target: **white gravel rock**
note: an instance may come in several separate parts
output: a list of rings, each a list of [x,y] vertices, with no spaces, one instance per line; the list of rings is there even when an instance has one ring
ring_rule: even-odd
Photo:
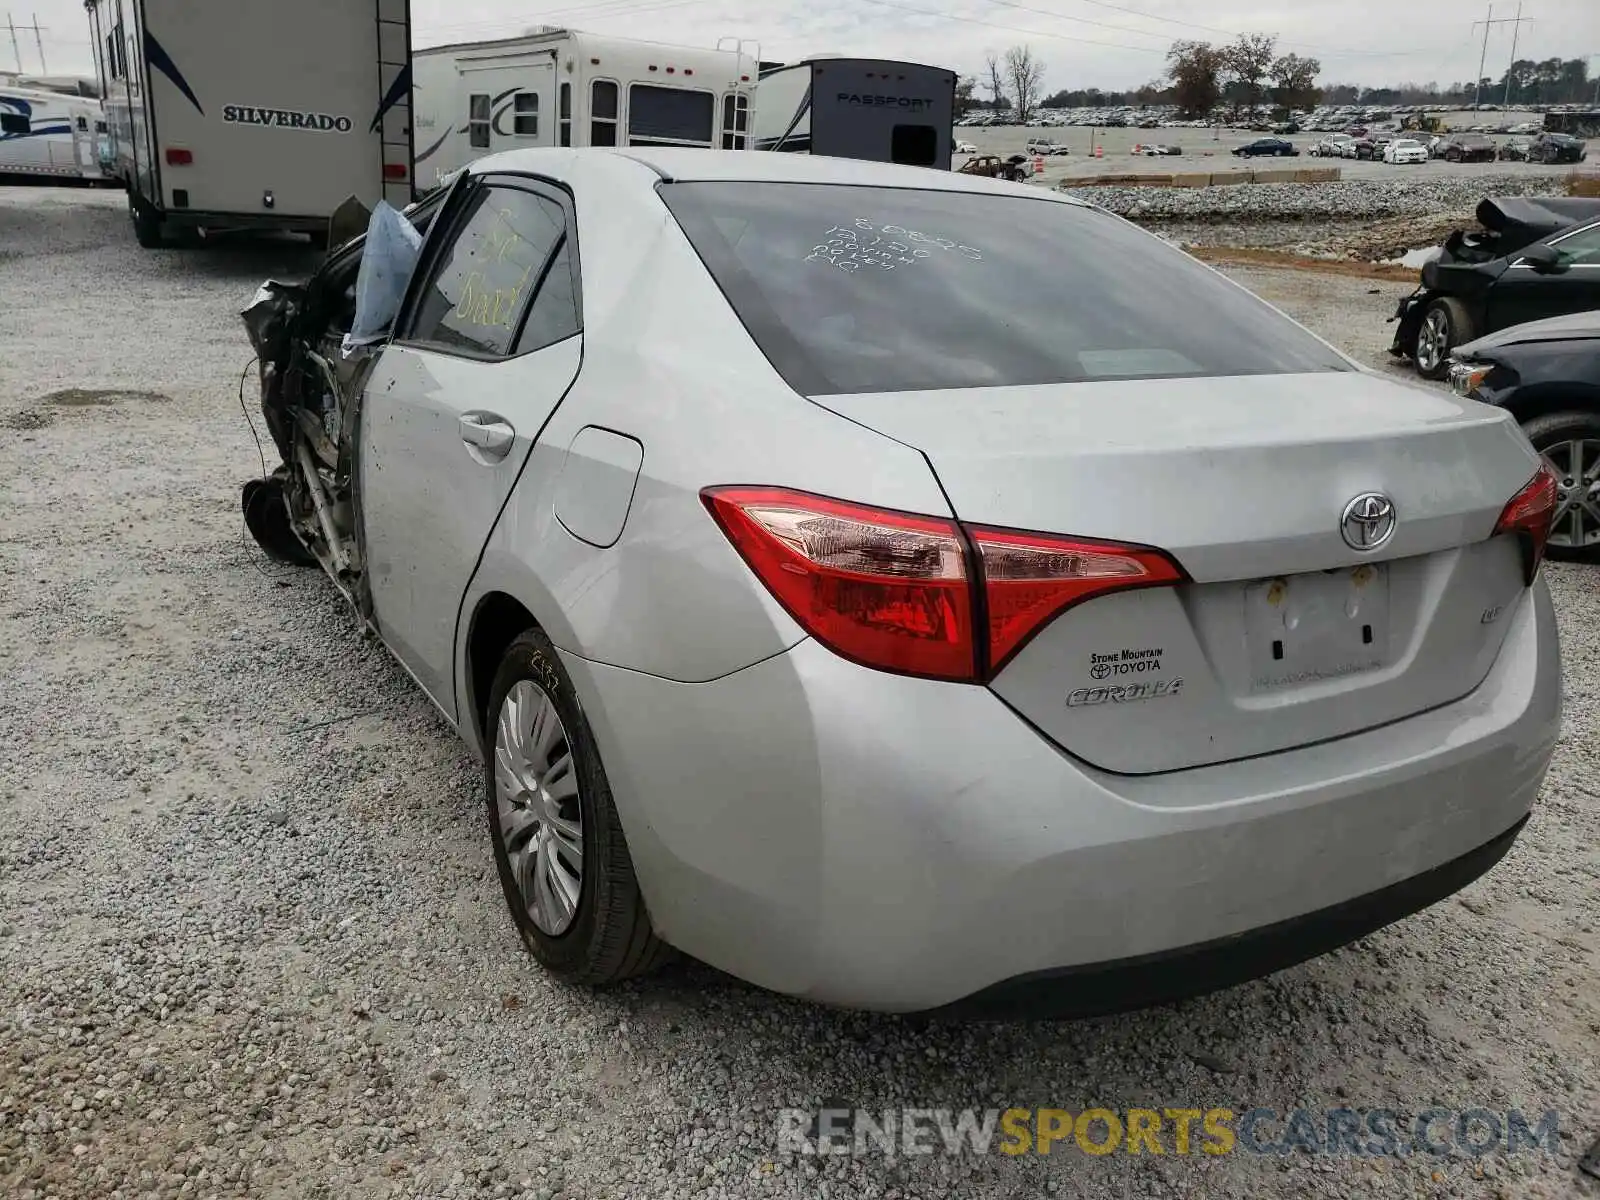
[[[1173,221],[1251,224],[1285,221],[1313,222],[1331,220],[1348,221],[1413,215],[1428,216],[1444,213],[1470,212],[1484,196],[1559,195],[1561,174],[1524,171],[1517,174],[1443,175],[1433,178],[1356,178],[1327,183],[1244,184],[1201,188],[1088,186],[1064,185],[1059,189],[1140,222]]]
[[[312,261],[287,242],[151,254],[135,248],[118,195],[0,190],[0,711],[0,1195],[20,1200],[211,1196],[616,1198],[874,1197],[884,1200],[1037,1196],[1379,1197],[1596,1195],[1572,1164],[1600,1123],[1600,903],[1600,593],[1593,570],[1551,567],[1566,653],[1567,726],[1541,805],[1510,858],[1461,896],[1333,955],[1256,983],[1170,1008],[1075,1024],[942,1026],[826,1010],[759,992],[692,963],[602,995],[554,984],[525,957],[504,914],[485,834],[477,766],[319,575],[269,565],[241,533],[237,487],[261,467],[237,400],[248,353],[236,314],[263,276],[304,271]],[[1385,1106],[1412,1112],[1433,1102],[1559,1108],[1568,1132],[1561,1156],[1439,1162],[1049,1156],[806,1158],[775,1153],[775,1111],[836,1100],[855,1106]],[[1380,362],[1391,298],[1356,280],[1263,270],[1238,277],[1368,361]]]

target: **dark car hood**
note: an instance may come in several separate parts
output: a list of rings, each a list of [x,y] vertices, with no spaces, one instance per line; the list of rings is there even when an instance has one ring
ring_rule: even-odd
[[[1545,319],[1515,326],[1492,333],[1457,348],[1456,353],[1463,357],[1470,357],[1475,354],[1521,343],[1593,339],[1600,340],[1600,309]]]
[[[1487,229],[1504,235],[1527,236],[1522,245],[1542,239],[1576,222],[1600,216],[1600,199],[1565,197],[1487,197],[1478,204],[1475,215],[1479,223]]]

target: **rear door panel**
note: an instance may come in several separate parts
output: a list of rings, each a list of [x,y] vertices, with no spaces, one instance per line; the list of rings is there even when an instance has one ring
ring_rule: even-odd
[[[577,331],[575,225],[558,191],[508,184],[464,192],[434,228],[420,268],[427,281],[415,283],[398,325],[405,336],[385,350],[366,385],[360,437],[361,510],[375,622],[386,642],[446,713],[455,713],[453,658],[457,612],[479,557],[541,431],[575,379],[582,361],[582,337]],[[544,321],[546,301],[572,307],[565,322]],[[531,345],[522,336],[537,328],[557,332]]]

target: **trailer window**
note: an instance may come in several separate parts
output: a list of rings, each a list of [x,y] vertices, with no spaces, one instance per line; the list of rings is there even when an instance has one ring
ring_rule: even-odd
[[[629,96],[628,145],[689,145],[710,146],[713,140],[715,115],[715,97],[709,92],[632,83]]]
[[[77,131],[84,132],[88,132],[88,123],[87,118],[80,116],[75,119],[75,126]]]
[[[572,99],[572,85],[566,81],[560,84],[558,96],[559,145],[563,147],[570,147],[572,143],[572,133],[571,129],[572,121],[571,107]]]
[[[616,82],[596,80],[591,86],[591,131],[590,142],[592,146],[617,146],[617,137],[619,90]]]
[[[936,164],[938,157],[938,134],[934,127],[925,125],[895,125],[892,130],[891,141],[891,160],[896,164],[930,167]]]
[[[538,120],[539,112],[539,98],[536,93],[520,92],[514,97],[513,122],[513,130],[516,137],[537,137],[539,132]]]
[[[470,148],[478,149],[488,149],[491,144],[492,112],[491,96],[487,94],[472,94],[469,98],[469,118],[468,127]]]
[[[0,112],[0,133],[8,135],[24,135],[30,133],[31,125],[28,117],[20,114],[8,112]]]

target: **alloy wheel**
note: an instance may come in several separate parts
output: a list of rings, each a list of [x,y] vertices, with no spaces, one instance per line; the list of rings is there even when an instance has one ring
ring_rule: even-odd
[[[1427,313],[1418,332],[1415,359],[1418,369],[1424,373],[1437,369],[1448,349],[1449,335],[1448,318],[1442,310],[1436,309]]]
[[[525,911],[538,929],[554,938],[568,931],[576,917],[583,884],[583,821],[578,778],[569,736],[549,695],[530,679],[515,683],[502,703],[496,726],[495,765],[496,815],[509,864]]]
[[[1555,475],[1557,483],[1557,506],[1549,542],[1553,546],[1573,551],[1600,544],[1600,439],[1575,439],[1549,445],[1542,452],[1545,463]]]

